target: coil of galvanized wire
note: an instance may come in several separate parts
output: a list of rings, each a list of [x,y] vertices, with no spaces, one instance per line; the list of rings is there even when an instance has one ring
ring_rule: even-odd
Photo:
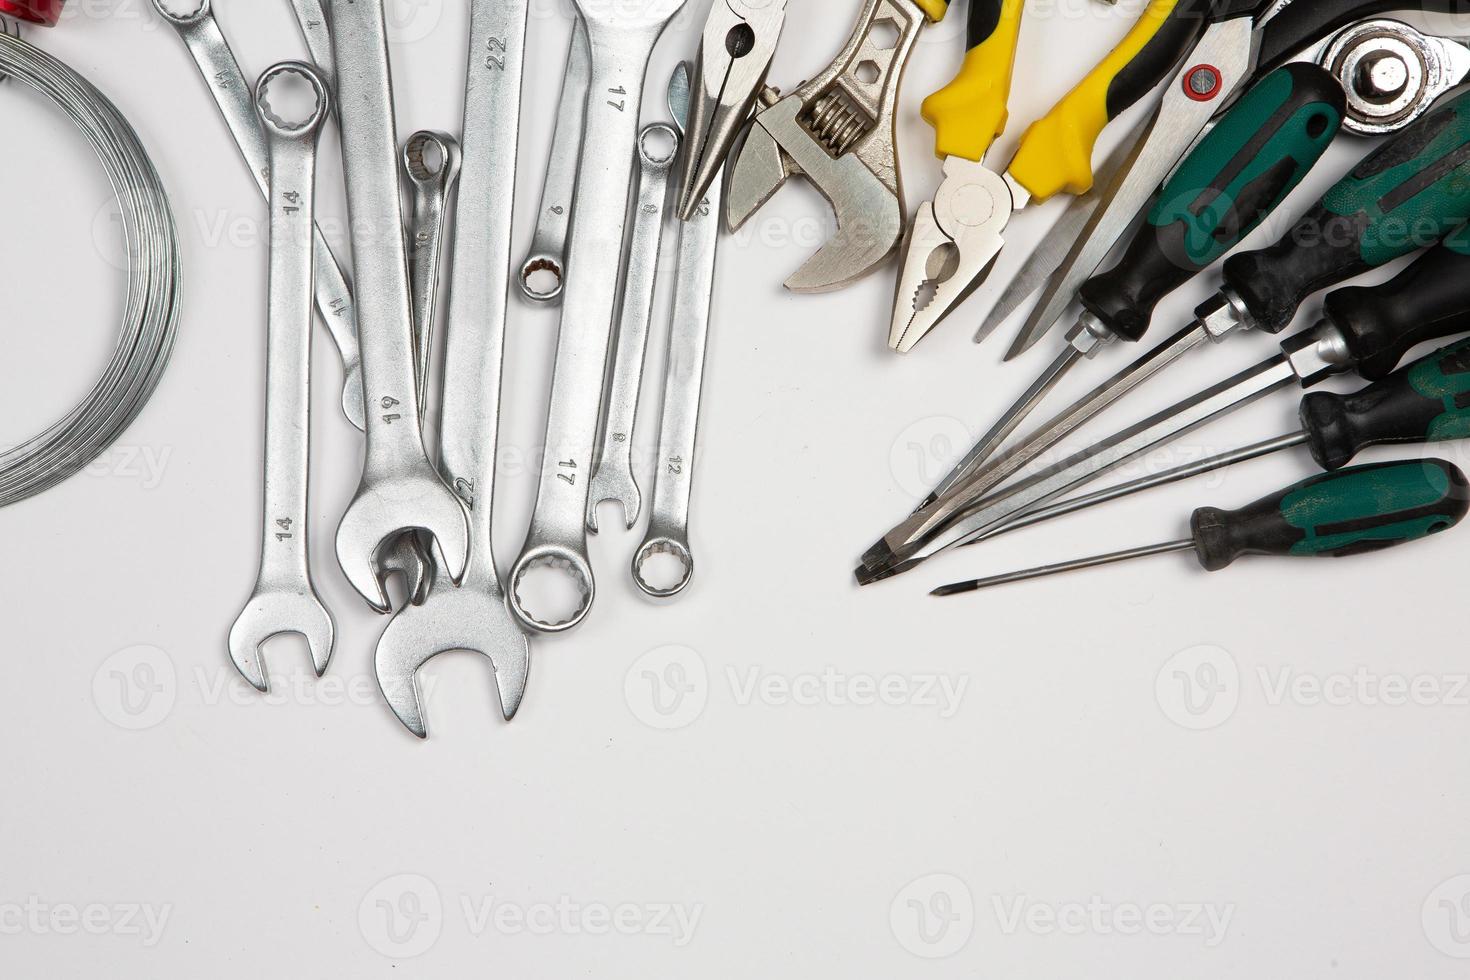
[[[166,191],[136,133],[112,102],[72,68],[19,37],[0,31],[0,74],[34,88],[61,109],[79,128],[101,161],[119,201],[128,257],[127,291],[117,345],[101,377],[78,405],[39,434],[0,454],[0,506],[11,504],[47,490],[81,470],[106,451],[143,409],[159,382],[175,342],[180,298],[179,240]]]

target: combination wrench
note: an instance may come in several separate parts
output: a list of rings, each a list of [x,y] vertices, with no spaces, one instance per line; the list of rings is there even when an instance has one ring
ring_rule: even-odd
[[[552,142],[537,224],[529,255],[521,267],[519,282],[524,295],[535,302],[547,303],[556,300],[562,294],[567,274],[566,247],[582,145],[591,69],[586,29],[580,14],[574,14],[565,75],[558,105]],[[546,288],[537,288],[535,281],[538,273],[552,277]]]
[[[288,61],[268,69],[260,79],[254,102],[268,147],[270,250],[263,510],[261,559],[253,594],[229,632],[229,653],[240,674],[261,693],[270,689],[260,649],[269,638],[291,632],[305,637],[317,676],[325,674],[334,648],[335,625],[312,585],[308,553],[308,514],[310,378],[314,194],[317,144],[330,101],[325,81],[308,65]],[[317,101],[306,118],[290,118],[273,108],[272,93],[284,96],[288,87],[308,87]]]
[[[688,537],[699,416],[718,251],[724,175],[715,180],[690,220],[681,224],[667,360],[658,456],[649,529],[632,562],[632,575],[638,587],[651,598],[672,598],[685,590],[694,576],[694,560]],[[669,108],[682,134],[688,118],[690,65],[684,63],[677,67],[669,89]],[[650,581],[650,562],[660,554],[674,557],[682,569],[668,584]]]
[[[321,0],[291,0],[301,32],[311,58],[334,92],[336,75],[329,24]]]
[[[447,133],[426,130],[415,133],[405,142],[402,154],[403,175],[408,187],[408,251],[418,412],[421,424],[425,424],[427,396],[430,381],[433,329],[436,314],[443,242],[449,206],[459,178],[462,158],[459,142]],[[411,604],[422,604],[428,594],[433,575],[431,547],[418,533],[401,534],[381,558],[383,575],[401,575]]]
[[[398,175],[394,114],[383,0],[331,0],[329,8],[336,64],[340,125],[349,216],[358,271],[358,303],[365,397],[370,410],[366,430],[366,452],[361,483],[337,530],[336,551],[345,576],[371,606],[384,614],[392,608],[379,570],[381,549],[403,533],[418,529],[436,538],[442,558],[439,568],[458,584],[467,564],[469,528],[465,510],[428,458],[418,410],[403,214]]]
[[[639,172],[637,196],[634,200],[621,307],[604,407],[600,444],[595,460],[587,512],[587,531],[598,534],[598,508],[604,501],[620,502],[627,529],[632,530],[641,512],[641,493],[633,471],[633,439],[644,371],[669,197],[669,181],[680,142],[676,132],[662,122],[646,126],[640,134],[637,153]]]
[[[252,91],[212,11],[212,0],[196,0],[192,12],[180,13],[170,9],[170,3],[178,6],[181,0],[151,0],[155,11],[179,34],[210,91],[264,198],[269,196],[269,172],[266,139],[254,109]],[[342,404],[345,415],[358,430],[365,427],[365,411],[357,320],[352,285],[319,229],[314,228],[312,239],[316,250],[315,275],[315,299],[319,317],[334,341],[343,362],[345,376]]]
[[[575,197],[577,216],[570,230],[568,261],[573,272],[564,294],[545,440],[548,468],[542,472],[528,537],[511,574],[511,608],[526,626],[542,632],[563,632],[583,622],[595,600],[595,581],[587,551],[586,516],[591,460],[599,424],[601,393],[617,296],[624,228],[645,78],[654,43],[687,0],[642,0],[638,5],[608,0],[576,0],[588,32],[591,66],[584,144],[598,152],[584,156],[578,174]],[[569,580],[580,595],[570,616],[549,613],[539,617],[526,607],[524,587],[532,570],[551,572]]]
[[[507,607],[492,548],[492,515],[505,330],[511,273],[512,209],[500,202],[513,201],[529,0],[473,0],[463,126],[462,188],[453,243],[440,433],[440,469],[468,508],[472,527],[468,567],[461,588],[436,582],[422,606],[407,606],[394,617],[380,639],[375,658],[377,676],[386,700],[402,723],[421,739],[428,734],[416,674],[429,659],[451,650],[477,651],[494,666],[503,716],[511,720],[522,701],[529,669],[529,644]]]

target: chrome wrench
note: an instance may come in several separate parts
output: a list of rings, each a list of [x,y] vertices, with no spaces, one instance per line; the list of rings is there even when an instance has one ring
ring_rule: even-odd
[[[339,526],[335,547],[345,576],[372,607],[385,614],[391,607],[379,570],[381,546],[416,528],[434,535],[441,552],[440,569],[458,584],[467,564],[469,526],[465,510],[428,458],[418,411],[404,225],[398,174],[392,86],[382,0],[331,0],[329,9],[338,74],[339,112],[349,215],[359,278],[358,298],[365,396],[371,409],[366,430],[366,453],[361,483]]]
[[[291,0],[302,35],[311,58],[335,92],[335,62],[333,54],[329,22],[321,0]]]
[[[462,153],[457,139],[438,131],[419,131],[406,140],[402,155],[403,172],[409,189],[409,222],[405,231],[408,241],[410,293],[413,316],[417,409],[421,424],[425,424],[427,393],[430,380],[433,328],[436,315],[443,239],[449,205],[459,177]],[[433,575],[431,546],[417,534],[401,534],[381,559],[384,575],[401,574],[411,604],[420,605],[428,595]]]
[[[286,62],[266,70],[259,82],[255,104],[268,147],[270,174],[270,258],[263,522],[261,559],[254,592],[229,633],[230,658],[245,680],[264,693],[270,688],[260,650],[267,639],[286,633],[300,634],[308,643],[316,675],[324,675],[333,652],[335,628],[312,583],[308,553],[308,524],[311,304],[316,148],[330,100],[326,82],[305,63]],[[306,117],[281,115],[272,107],[272,91],[308,85],[317,100]]]
[[[606,392],[600,445],[595,460],[587,513],[587,529],[598,534],[598,508],[604,501],[620,502],[626,526],[631,531],[641,513],[641,494],[633,470],[633,438],[646,358],[649,330],[655,303],[658,268],[669,200],[669,182],[679,144],[678,134],[666,124],[656,123],[645,127],[639,136],[637,156],[639,171],[638,191],[634,203],[617,336],[613,351],[613,365]],[[668,145],[666,149],[658,145],[661,138]]]
[[[598,151],[582,159],[575,194],[577,217],[570,231],[568,261],[574,272],[564,293],[545,442],[548,468],[542,474],[527,540],[511,574],[511,607],[526,626],[544,632],[564,632],[584,620],[595,599],[595,582],[587,551],[585,518],[605,370],[620,271],[623,232],[646,72],[655,42],[686,0],[641,0],[637,5],[617,0],[576,0],[588,32],[592,68],[584,143]],[[571,581],[579,593],[576,609],[566,618],[551,614],[539,618],[526,608],[523,590],[528,572],[538,569],[555,570]]]
[[[492,548],[492,515],[506,312],[511,277],[512,209],[503,203],[513,200],[529,0],[473,0],[465,101],[462,187],[453,247],[440,432],[441,471],[468,507],[472,526],[469,562],[462,587],[436,582],[423,606],[408,606],[395,616],[379,641],[375,661],[380,688],[400,721],[420,738],[428,735],[416,677],[421,666],[441,652],[472,649],[489,659],[494,667],[504,718],[513,718],[523,697],[529,668],[529,642],[508,611]]]
[[[591,69],[586,28],[579,13],[574,16],[567,60],[567,66],[560,97],[538,220],[529,255],[521,267],[519,282],[526,297],[536,302],[552,302],[561,295],[566,279],[566,246],[582,145]],[[533,282],[538,273],[548,274],[555,281],[544,289],[537,289]]]
[[[167,6],[180,0],[152,0],[155,11],[178,33],[195,62],[262,193],[268,199],[268,154],[265,135],[256,117],[252,92],[232,51],[213,14],[211,0],[198,0],[191,13],[177,13]],[[344,367],[343,412],[356,428],[363,430],[365,414],[358,331],[351,283],[319,229],[312,230],[317,259],[315,266],[315,296],[318,315],[338,348]]]
[[[681,223],[678,258],[666,368],[658,458],[649,529],[631,564],[636,586],[652,598],[672,598],[685,590],[694,576],[694,560],[688,538],[700,406],[718,252],[724,174],[717,177],[689,221]],[[688,116],[688,63],[678,66],[670,86],[670,110],[682,132]],[[674,557],[682,569],[667,585],[650,580],[650,561],[661,554]]]

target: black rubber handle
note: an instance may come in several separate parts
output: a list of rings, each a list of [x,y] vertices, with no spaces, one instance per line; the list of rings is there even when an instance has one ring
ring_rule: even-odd
[[[1237,103],[1181,165],[1163,189],[1147,220],[1141,225],[1117,265],[1083,284],[1078,300],[1112,335],[1136,343],[1147,332],[1157,303],[1226,254],[1271,214],[1311,170],[1337,135],[1344,116],[1345,94],[1331,73],[1315,65],[1294,63],[1265,78]]]
[[[999,25],[1004,0],[971,0],[967,21],[966,51],[975,49],[992,36]]]
[[[1237,511],[1203,508],[1192,515],[1191,529],[1197,557],[1205,569],[1218,572],[1244,555],[1339,557],[1373,552],[1420,539],[1458,525],[1470,510],[1470,487],[1460,469],[1441,459],[1365,465],[1316,476]]]
[[[1388,377],[1414,346],[1470,331],[1470,236],[1462,233],[1428,251],[1391,281],[1375,287],[1349,287],[1335,291],[1324,299],[1323,315],[1342,336],[1354,360],[1354,371],[1370,382]]]
[[[1434,243],[1470,219],[1470,93],[1462,94],[1422,118],[1368,156],[1322,198],[1278,243],[1261,250],[1234,255],[1223,268],[1224,283],[1241,298],[1255,327],[1276,334],[1291,323],[1301,303],[1313,293]]]
[[[1299,414],[1313,457],[1326,470],[1341,469],[1364,449],[1378,445],[1440,442],[1470,438],[1470,340],[1465,340],[1435,352],[1347,397],[1318,391],[1304,397]]]

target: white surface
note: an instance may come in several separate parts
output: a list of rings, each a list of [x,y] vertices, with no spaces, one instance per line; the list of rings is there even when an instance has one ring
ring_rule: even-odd
[[[323,334],[317,337],[316,577],[341,629],[329,680],[317,682],[293,639],[271,647],[272,697],[259,698],[229,668],[223,639],[252,582],[256,557],[265,266],[260,202],[184,49],[139,0],[73,0],[63,28],[32,36],[108,90],[140,129],[174,195],[187,258],[187,305],[175,360],[149,410],[91,473],[5,513],[6,656],[0,659],[8,804],[0,812],[0,973],[12,977],[783,976],[1458,978],[1470,953],[1470,791],[1459,753],[1470,727],[1462,624],[1464,536],[1352,563],[1255,562],[1209,577],[1182,556],[941,603],[924,593],[949,579],[1181,535],[1194,505],[1244,503],[1311,470],[1299,452],[945,559],[912,576],[860,593],[849,576],[857,557],[942,472],[936,454],[984,426],[1053,353],[1056,337],[1017,366],[997,367],[1014,325],[980,349],[969,343],[976,302],[904,360],[885,351],[892,269],[831,297],[786,297],[778,284],[814,245],[826,213],[808,189],[786,191],[724,248],[696,504],[698,580],[683,602],[658,608],[638,599],[625,570],[636,536],[607,532],[593,543],[602,592],[589,625],[569,638],[536,642],[528,698],[513,725],[497,719],[485,662],[454,654],[428,667],[430,742],[414,741],[379,701],[369,663],[382,622],[353,597],[332,561],[331,533],[357,480],[358,439],[336,412],[339,372]],[[26,436],[76,399],[107,351],[118,302],[102,179],[62,121],[12,89],[1,89],[13,171],[39,175],[8,193],[4,440]],[[502,563],[519,549],[532,498],[557,314],[513,304],[497,522]],[[400,129],[459,128],[465,13],[452,0],[401,0],[395,63]],[[1115,9],[1068,0],[1038,9],[1025,36],[1011,138],[1124,32],[1138,2]],[[566,3],[538,0],[533,17],[516,252],[529,242],[569,25]],[[902,134],[911,205],[938,179],[916,103],[958,64],[963,9],[921,43],[905,88]],[[787,86],[822,67],[847,34],[851,4],[797,2],[771,78]],[[249,73],[303,52],[285,2],[219,2],[219,15]],[[1193,453],[1288,430],[1295,398],[1287,394],[1187,441]],[[1269,355],[1271,339],[1250,336],[1198,358],[1161,387],[1178,392]],[[695,44],[706,4],[695,2],[661,46],[651,93]],[[333,141],[324,154],[323,216],[343,213]],[[1297,210],[1366,147],[1351,142],[1294,201]],[[1205,295],[1201,284],[1162,308],[1161,336]],[[1017,220],[1017,245],[1043,234],[1051,208]],[[653,443],[658,394],[650,386],[640,442]]]

